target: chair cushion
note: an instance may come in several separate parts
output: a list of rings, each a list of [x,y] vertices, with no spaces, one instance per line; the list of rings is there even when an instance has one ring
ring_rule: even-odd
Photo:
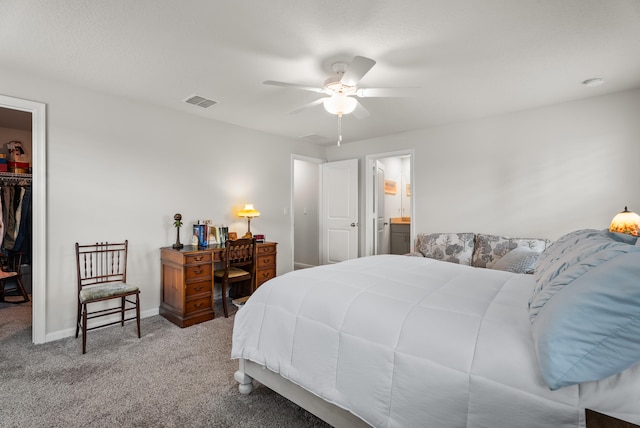
[[[17,275],[17,272],[10,272],[0,271],[0,280],[6,279]]]
[[[85,287],[80,291],[79,296],[80,301],[84,303],[85,302],[111,297],[116,297],[123,294],[134,293],[140,289],[136,286],[135,286],[120,282],[116,282],[112,283],[108,283],[103,285],[94,285]]]
[[[234,267],[230,267],[228,277],[230,278],[234,278],[247,275],[250,275],[250,273],[242,269]],[[216,270],[213,275],[219,278],[220,278],[224,277],[225,271],[223,270]]]

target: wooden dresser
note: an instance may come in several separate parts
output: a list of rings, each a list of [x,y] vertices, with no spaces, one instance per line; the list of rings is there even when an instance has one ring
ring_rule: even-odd
[[[170,247],[161,247],[161,297],[160,314],[180,327],[184,327],[210,320],[214,318],[214,301],[213,274],[215,263],[220,261],[220,253],[224,250],[224,246],[219,245],[204,249],[192,246],[186,246],[181,249],[174,249]],[[268,242],[256,245],[257,261],[256,287],[276,276],[276,266],[277,242]]]

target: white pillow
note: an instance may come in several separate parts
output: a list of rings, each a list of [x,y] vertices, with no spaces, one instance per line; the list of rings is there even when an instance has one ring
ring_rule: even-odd
[[[528,247],[520,246],[508,252],[495,263],[492,268],[497,270],[501,270],[516,273],[533,274],[535,265],[536,262],[540,253],[529,248]]]

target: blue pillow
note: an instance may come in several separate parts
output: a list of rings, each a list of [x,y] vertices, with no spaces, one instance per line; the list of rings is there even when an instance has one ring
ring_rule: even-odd
[[[534,275],[536,286],[529,302],[530,317],[536,354],[543,378],[551,390],[574,384],[602,379],[618,373],[640,362],[640,247],[615,239],[608,231],[580,230],[564,236],[550,246],[539,258]]]

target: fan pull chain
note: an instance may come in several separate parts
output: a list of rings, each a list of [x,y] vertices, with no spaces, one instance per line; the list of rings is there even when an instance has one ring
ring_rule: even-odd
[[[337,146],[340,147],[342,141],[342,137],[341,124],[342,114],[338,114],[338,137]]]

